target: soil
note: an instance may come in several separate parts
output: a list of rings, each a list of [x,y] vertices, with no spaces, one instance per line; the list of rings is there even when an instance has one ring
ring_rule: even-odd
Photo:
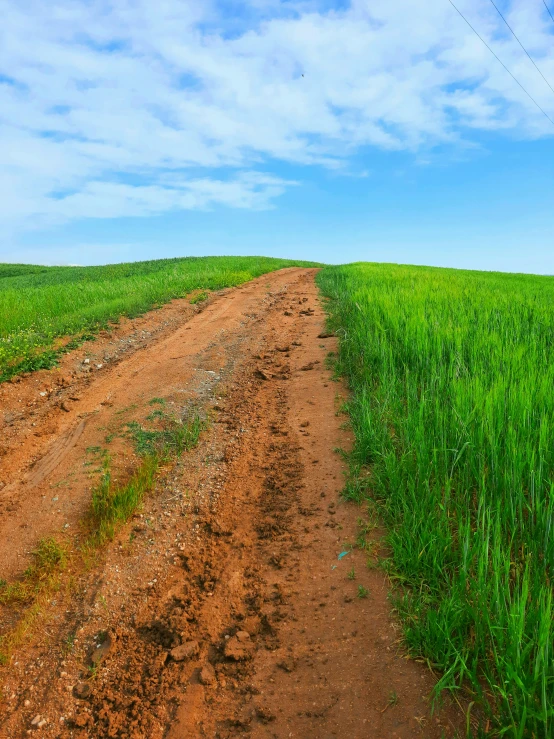
[[[387,597],[391,586],[378,562],[383,531],[367,526],[369,512],[340,498],[346,467],[338,448],[348,449],[351,440],[341,408],[347,390],[333,379],[326,360],[337,340],[324,334],[325,314],[314,280],[316,270],[286,269],[214,295],[199,307],[182,300],[118,326],[66,356],[56,370],[39,372],[0,387],[2,450],[0,466],[0,574],[9,581],[24,570],[39,539],[56,533],[77,549],[93,486],[98,483],[105,449],[109,452],[115,477],[125,480],[140,463],[124,428],[162,406],[181,420],[198,413],[209,422],[196,448],[164,467],[142,508],[90,562],[70,565],[57,592],[44,602],[27,635],[1,672],[0,736],[147,738],[224,737],[267,737],[436,738],[462,736],[464,720],[458,707],[447,703],[432,713],[430,698],[436,679],[423,664],[408,659]],[[0,629],[13,628],[24,611],[6,607],[0,613]]]

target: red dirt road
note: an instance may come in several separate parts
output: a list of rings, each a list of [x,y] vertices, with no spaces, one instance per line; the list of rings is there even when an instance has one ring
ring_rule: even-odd
[[[429,698],[435,679],[424,666],[407,659],[386,597],[390,586],[366,548],[356,547],[367,512],[340,499],[346,467],[335,449],[351,443],[339,401],[346,393],[326,366],[326,355],[336,348],[334,338],[320,338],[325,315],[314,282],[315,270],[289,269],[261,277],[235,290],[221,291],[200,311],[181,300],[122,326],[64,358],[61,370],[39,373],[0,388],[3,455],[0,460],[0,576],[11,579],[23,570],[38,539],[59,532],[77,547],[93,486],[98,482],[99,453],[109,451],[115,476],[126,478],[140,463],[122,429],[130,421],[143,421],[157,402],[181,419],[194,411],[210,421],[197,447],[163,470],[143,507],[88,567],[69,565],[61,587],[42,607],[26,638],[1,670],[0,736],[145,738],[256,737],[408,739],[462,736],[463,719],[453,706],[431,716]],[[0,629],[11,630],[24,613],[24,607],[0,609]],[[105,645],[98,669],[89,669],[92,651]],[[378,529],[364,536],[378,548]]]

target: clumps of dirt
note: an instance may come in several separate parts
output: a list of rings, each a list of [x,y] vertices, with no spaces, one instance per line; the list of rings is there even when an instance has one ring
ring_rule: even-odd
[[[129,617],[121,619],[112,647],[82,688],[74,693],[77,705],[65,729],[71,736],[132,738],[161,736],[169,724],[181,725],[178,707],[185,704],[192,685],[201,686],[211,715],[201,720],[221,736],[231,736],[256,722],[267,723],[269,714],[261,708],[252,714],[247,706],[255,692],[251,687],[254,654],[260,649],[269,650],[278,647],[278,624],[282,617],[283,594],[267,583],[260,562],[286,558],[291,542],[289,528],[303,469],[298,460],[298,450],[285,440],[276,442],[268,430],[278,427],[287,432],[286,402],[281,393],[259,394],[263,381],[254,377],[254,364],[246,367],[238,388],[228,394],[218,413],[218,431],[224,440],[227,468],[223,482],[225,493],[200,504],[187,504],[194,516],[194,535],[174,557],[175,565],[151,587],[136,589],[136,608]],[[248,440],[240,433],[229,438],[224,430],[249,428]],[[189,521],[180,520],[190,532]],[[216,695],[218,708],[213,706]]]

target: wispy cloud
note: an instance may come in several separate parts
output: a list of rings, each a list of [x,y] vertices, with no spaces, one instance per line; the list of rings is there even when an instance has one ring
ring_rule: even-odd
[[[480,131],[496,131],[525,139],[553,135],[554,129],[480,42],[446,0],[427,0],[416,5],[410,0],[297,1],[255,0],[240,4],[241,12],[229,17],[227,2],[168,0],[52,0],[6,0],[0,34],[0,217],[6,222],[38,226],[80,218],[148,215],[170,210],[214,207],[265,208],[292,183],[271,173],[275,162],[341,168],[363,147],[423,152],[437,145],[471,140]],[[458,0],[462,10],[537,101],[554,117],[554,96],[489,5],[478,0]],[[554,80],[554,29],[541,0],[514,0],[507,13],[547,78]]]

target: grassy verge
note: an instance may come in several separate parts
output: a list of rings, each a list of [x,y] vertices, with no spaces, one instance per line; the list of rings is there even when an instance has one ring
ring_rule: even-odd
[[[554,569],[554,346],[554,278],[367,264],[325,268],[317,277],[323,293],[329,297],[330,323],[341,339],[337,370],[347,378],[353,394],[348,408],[356,436],[351,478],[345,494],[375,501],[386,525],[399,591],[395,604],[404,622],[406,643],[414,655],[424,657],[443,674],[438,688],[469,689],[486,713],[491,736],[544,739],[554,734],[554,682],[552,584]]]
[[[154,307],[199,290],[190,302],[199,302],[207,297],[207,292],[241,284],[255,277],[284,267],[297,266],[314,266],[314,263],[257,257],[209,257],[161,260],[95,267],[47,267],[0,264],[0,382],[18,373],[54,366],[64,348],[59,343],[60,337],[83,337],[91,334],[122,316],[135,316]]]

